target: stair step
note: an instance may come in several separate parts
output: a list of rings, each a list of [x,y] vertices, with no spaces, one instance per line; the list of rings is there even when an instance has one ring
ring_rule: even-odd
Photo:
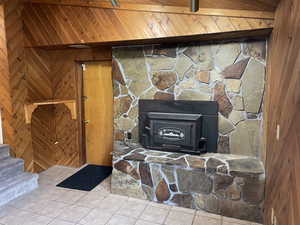
[[[10,178],[1,183],[0,190],[0,206],[1,206],[16,198],[33,190],[37,188],[38,186],[38,175],[36,174],[27,173],[23,172],[12,178]]]
[[[10,156],[9,151],[10,153],[9,145],[7,145],[3,144],[5,145],[0,145],[0,160],[4,158],[6,158]]]
[[[8,157],[0,160],[0,179],[3,178],[17,175],[18,174],[23,172],[24,168],[24,161],[21,159]]]

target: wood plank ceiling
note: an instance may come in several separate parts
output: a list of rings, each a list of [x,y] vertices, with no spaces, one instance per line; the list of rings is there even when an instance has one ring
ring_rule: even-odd
[[[97,43],[108,43],[112,44],[122,41],[131,41],[151,39],[177,37],[180,36],[184,37],[196,35],[218,34],[226,32],[245,31],[250,31],[260,29],[273,28],[273,19],[268,19],[246,18],[222,16],[198,15],[191,15],[172,13],[167,13],[151,12],[128,10],[108,9],[89,7],[83,7],[41,4],[26,4],[23,14],[25,36],[27,37],[26,46],[47,46],[64,45],[86,43],[90,44]]]
[[[270,11],[274,12],[280,0],[218,0],[200,0],[199,3],[200,8],[221,9],[241,10],[260,11]],[[156,5],[162,7],[175,7],[190,8],[190,0],[118,0],[120,7],[127,7],[135,5],[137,6]],[[25,0],[25,2],[30,2],[50,4],[74,5],[89,6],[107,7],[111,6],[111,0]]]

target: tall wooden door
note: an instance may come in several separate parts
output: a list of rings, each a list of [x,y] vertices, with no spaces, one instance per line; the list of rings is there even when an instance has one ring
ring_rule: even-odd
[[[86,158],[88,164],[103,165],[112,165],[112,158],[111,154],[113,146],[113,89],[111,65],[111,61],[100,62],[85,64],[85,69],[83,73],[83,78],[84,110],[85,108],[84,118],[86,142]]]

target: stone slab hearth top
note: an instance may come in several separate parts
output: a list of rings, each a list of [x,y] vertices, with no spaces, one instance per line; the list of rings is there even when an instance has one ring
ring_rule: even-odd
[[[259,159],[247,156],[229,154],[211,153],[202,154],[198,156],[197,155],[193,155],[181,153],[176,153],[153,150],[143,148],[141,145],[134,143],[126,143],[118,141],[114,143],[113,160],[115,162],[122,160],[131,161],[141,161],[147,163],[165,164],[169,165],[185,167],[186,168],[201,169],[207,172],[215,172],[223,174],[227,174],[233,176],[255,176],[260,175],[265,173],[264,166],[262,162]]]

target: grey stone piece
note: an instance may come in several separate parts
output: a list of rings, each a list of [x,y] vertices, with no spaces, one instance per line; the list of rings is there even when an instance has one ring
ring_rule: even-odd
[[[153,201],[154,199],[154,195],[153,188],[149,187],[150,186],[144,185],[142,183],[142,189],[144,192],[146,196],[147,200]]]
[[[140,99],[154,99],[155,93],[156,95],[157,90],[156,88],[152,88],[150,89],[145,92],[143,92],[143,93],[140,97]]]
[[[184,78],[184,74],[191,68],[192,64],[192,63],[191,59],[185,56],[186,55],[182,55],[178,57],[175,69],[177,73],[179,79],[182,80]]]
[[[257,157],[259,156],[260,136],[260,125],[261,121],[257,120],[246,120],[237,124],[235,131],[230,134],[230,148],[231,154],[245,155],[248,156]]]
[[[233,110],[230,114],[229,116],[229,120],[235,125],[236,125],[240,122],[245,120],[246,119],[244,114],[245,113],[241,111],[237,111]]]
[[[228,136],[224,136],[220,135],[218,141],[218,153],[228,154],[230,153],[229,138]]]
[[[205,161],[206,163],[205,159],[201,158],[197,156],[188,155],[184,158],[187,160],[188,164],[191,168],[194,168],[205,169]]]
[[[218,167],[221,166],[225,165],[226,164],[218,159],[213,158],[209,158],[206,162],[206,171],[209,172],[207,173],[216,172]]]
[[[194,205],[197,210],[203,210],[212,213],[216,214],[220,214],[220,201],[215,195],[211,194],[207,195],[203,194],[194,194]]]
[[[129,155],[124,157],[124,160],[132,160],[141,161],[145,161],[143,160],[147,157],[143,154],[137,153],[133,153]]]
[[[162,56],[155,56],[153,57],[147,57],[146,60],[152,70],[153,71],[168,70],[172,70],[175,66],[176,59],[174,58]]]
[[[186,193],[191,193],[191,192],[207,194],[211,193],[213,184],[212,180],[203,172],[199,170],[188,170],[181,168],[176,169],[177,175],[178,186],[180,191]]]
[[[229,44],[225,44],[221,45],[217,53],[216,52],[215,61],[217,66],[222,70],[223,70],[230,65],[233,64],[238,57],[241,51],[240,44],[241,43],[227,43]]]
[[[126,80],[130,80],[128,87],[135,96],[140,96],[142,92],[151,86],[151,84],[149,80],[148,81],[148,76],[146,64],[143,51],[143,48],[130,48],[132,49],[125,48],[121,48],[117,50],[119,51],[114,51],[114,55],[118,60],[121,64],[123,69]]]
[[[226,189],[233,183],[234,177],[226,175],[221,175],[215,174],[213,177],[213,191],[216,192],[220,190],[224,190]]]
[[[166,152],[156,151],[147,151],[146,150],[145,155],[150,156],[165,156],[169,153]]]
[[[265,61],[266,57],[266,41],[257,41],[253,42],[247,42],[243,44],[243,54],[251,56],[259,60],[264,61]]]
[[[115,122],[117,125],[119,129],[120,130],[124,131],[128,131],[134,128],[135,127],[135,123],[134,120],[133,120],[129,118],[127,118],[123,116],[122,115],[119,119],[115,120]]]
[[[149,155],[146,159],[147,163],[152,163],[165,164],[169,162],[170,160],[170,159],[157,156],[158,157],[151,156],[150,158]]]
[[[205,46],[192,46],[187,48],[184,52],[184,54],[191,58],[198,66],[197,65],[197,70],[206,71],[213,69],[214,65],[212,51],[211,46],[207,45]]]
[[[244,179],[244,184],[242,187],[242,192],[243,200],[248,203],[253,204],[258,204],[262,202],[264,198],[265,178],[264,176],[259,176],[255,177],[249,177]]]
[[[175,194],[170,201],[173,203],[175,203],[175,205],[180,207],[191,208],[193,209],[194,207],[193,200],[193,196],[190,194]]]
[[[233,96],[231,100],[233,107],[233,109],[239,111],[243,111],[244,109],[244,102],[243,97],[239,95],[234,95],[236,96]]]
[[[220,113],[219,115],[219,131],[222,135],[226,135],[233,131],[235,128],[231,121],[227,119],[223,116]]]
[[[162,165],[162,171],[167,179],[168,182],[170,183],[174,183],[176,182],[174,172],[174,167],[166,165]]]
[[[228,162],[230,174],[233,176],[245,177],[250,176],[257,176],[265,173],[264,167],[261,161],[257,159],[253,158],[243,158],[245,159],[231,160],[226,161]]]
[[[132,164],[125,160],[121,160],[119,161],[114,163],[114,165],[113,165],[115,169],[129,175],[135,179],[140,179],[140,176],[138,172],[137,171],[137,170]]]
[[[145,163],[140,163],[139,166],[139,171],[141,179],[142,184],[146,185],[150,187],[153,187],[153,184],[151,175],[150,168],[149,164]]]
[[[111,186],[111,190],[113,194],[117,194],[124,195],[130,197],[138,198],[142,199],[146,199],[146,197],[144,193],[139,180],[137,180],[130,176],[120,171],[114,169],[112,173]]]
[[[155,186],[156,188],[159,183],[163,178],[162,173],[161,175],[160,165],[154,164],[150,164],[150,169],[152,177],[153,184],[154,188]]]
[[[258,205],[254,205],[246,203],[242,201],[222,200],[223,201],[219,201],[220,207],[220,214],[224,216],[229,217],[236,218],[242,220],[247,220],[252,222],[261,223],[262,223],[262,208]]]
[[[177,100],[192,100],[207,101],[211,99],[211,96],[209,94],[196,91],[192,90],[183,90],[179,96],[178,95]]]
[[[245,109],[247,112],[254,113],[258,113],[260,109],[262,101],[264,91],[265,81],[265,66],[259,62],[255,60],[250,60],[250,61],[246,69],[242,78],[242,90],[244,99]]]

